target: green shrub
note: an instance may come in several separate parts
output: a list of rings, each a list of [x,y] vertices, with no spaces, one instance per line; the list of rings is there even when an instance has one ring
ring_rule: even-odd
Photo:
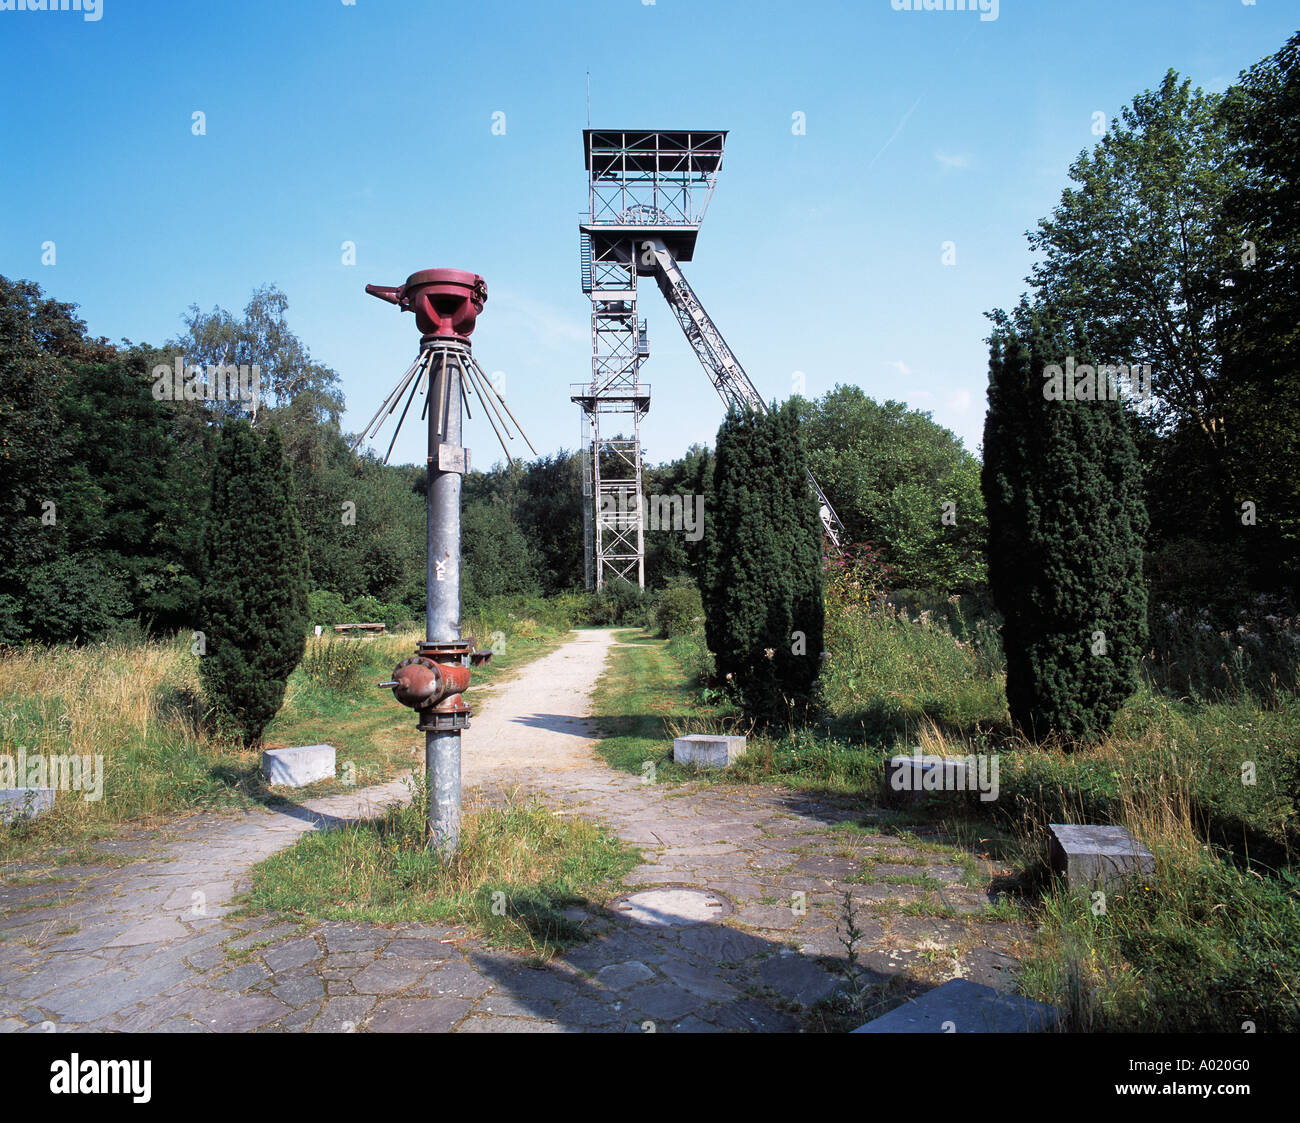
[[[362,596],[352,601],[348,608],[353,617],[353,623],[373,623],[382,622],[392,629],[411,621],[411,613],[403,604],[383,602],[372,596]]]
[[[700,592],[693,582],[686,578],[673,578],[667,587],[660,592],[653,611],[654,621],[661,636],[669,639],[691,632],[703,618],[703,607]]]
[[[586,594],[583,617],[586,623],[597,627],[648,626],[652,602],[651,595],[625,579],[616,577],[609,580],[600,591]]]
[[[808,485],[806,459],[794,401],[768,414],[731,410],[718,433],[707,562],[702,587],[706,634],[721,677],[733,688],[747,715],[762,721],[785,716],[789,705],[802,709],[810,702],[823,648],[824,618],[820,522],[816,500]]]
[[[1107,731],[1124,702],[1138,686],[1138,668],[1146,637],[1146,590],[1142,570],[1144,538],[1148,523],[1141,487],[1141,469],[1125,405],[1114,399],[1076,400],[1048,398],[1044,374],[1053,365],[1059,373],[1077,347],[1049,321],[1028,313],[1024,334],[1000,330],[992,337],[982,483],[988,512],[990,585],[1002,617],[1007,674],[1006,691],[1011,720],[1028,735],[1039,739],[1058,734],[1071,741],[1094,740]]]
[[[311,592],[308,597],[308,612],[310,625],[319,626],[325,631],[331,631],[333,624],[354,623],[360,622],[354,613],[337,593],[331,590],[319,589]]]
[[[240,419],[223,424],[216,464],[205,547],[205,576],[201,601],[200,628],[206,640],[200,670],[206,694],[219,719],[231,718],[245,746],[258,746],[264,729],[280,708],[288,678],[302,657],[307,626],[308,563],[304,540],[295,512],[290,472],[278,428],[274,424],[264,433]]]

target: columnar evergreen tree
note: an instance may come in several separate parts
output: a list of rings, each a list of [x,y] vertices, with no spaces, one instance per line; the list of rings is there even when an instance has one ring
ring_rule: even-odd
[[[1004,316],[992,337],[982,483],[989,519],[989,575],[995,601],[1002,614],[1009,710],[1014,724],[1036,739],[1056,734],[1070,740],[1087,740],[1104,733],[1137,683],[1138,663],[1146,635],[1146,591],[1142,576],[1142,550],[1147,521],[1142,499],[1139,463],[1125,408],[1118,400],[1051,400],[1045,395],[1045,367],[1064,364],[1070,350],[1059,333],[1022,305],[1014,327]]]
[[[302,657],[307,625],[308,564],[304,541],[292,500],[292,482],[279,431],[274,425],[264,436],[242,419],[225,421],[218,448],[207,534],[201,621],[205,651],[199,663],[205,688],[216,710],[234,720],[246,745],[256,745],[281,704],[287,679]]]
[[[732,410],[718,432],[711,501],[706,511],[707,560],[702,591],[708,644],[715,655],[718,674],[729,678],[748,714],[769,719],[785,712],[786,702],[807,703],[819,672],[824,625],[821,579],[821,532],[816,500],[808,485],[798,413],[792,402],[768,414]]]

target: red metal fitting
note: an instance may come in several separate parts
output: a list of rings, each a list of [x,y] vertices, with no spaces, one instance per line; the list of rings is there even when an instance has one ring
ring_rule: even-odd
[[[394,696],[401,703],[415,709],[438,708],[453,698],[458,700],[461,693],[468,688],[470,674],[468,666],[449,664],[439,664],[419,655],[405,660],[395,668],[392,675]]]
[[[379,685],[391,687],[396,700],[418,711],[417,728],[424,731],[435,731],[466,728],[472,711],[461,695],[470,685],[471,665],[481,665],[489,661],[492,652],[475,650],[473,639],[447,643],[421,642],[418,646],[418,654],[405,660],[394,668],[391,680]]]
[[[402,286],[394,287],[366,284],[366,292],[398,306],[401,310],[414,312],[417,322],[426,339],[451,338],[467,341],[487,299],[486,283],[482,277],[470,272],[449,268],[422,270],[410,275]]]

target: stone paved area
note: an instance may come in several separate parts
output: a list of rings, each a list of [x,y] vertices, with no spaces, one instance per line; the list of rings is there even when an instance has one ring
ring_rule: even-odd
[[[309,830],[367,813],[406,794],[402,782],[234,818],[199,814],[100,846],[145,858],[130,865],[11,869],[0,894],[0,1031],[92,1030],[377,1032],[790,1031],[804,1027],[807,1008],[843,988],[844,951],[834,925],[844,890],[852,894],[863,936],[857,950],[871,980],[897,980],[901,998],[954,976],[1009,989],[1023,930],[983,916],[991,904],[982,885],[969,886],[951,858],[893,836],[836,828],[863,819],[860,807],[771,787],[654,786],[606,767],[592,751],[593,725],[584,718],[592,685],[613,641],[611,631],[586,631],[492,690],[477,691],[476,717],[465,739],[465,784],[490,800],[506,792],[536,793],[555,809],[600,819],[643,850],[644,862],[626,877],[628,887],[707,887],[728,913],[713,923],[648,928],[611,911],[575,910],[593,938],[542,967],[490,947],[463,929],[412,924],[290,923],[274,915],[235,919],[226,916],[252,865]],[[925,914],[943,905],[948,917]]]

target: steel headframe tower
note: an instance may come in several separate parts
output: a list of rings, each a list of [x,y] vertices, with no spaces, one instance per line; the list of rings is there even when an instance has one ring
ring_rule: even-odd
[[[649,354],[645,322],[637,314],[637,275],[649,272],[651,239],[666,239],[681,259],[689,260],[721,157],[724,133],[713,131],[584,131],[589,207],[579,220],[582,289],[591,299],[592,365],[590,382],[572,385],[570,398],[581,406],[583,429],[584,560],[587,587],[599,589],[613,576],[644,587],[644,532],[640,424],[650,405],[650,386],[639,379],[640,366]]]
[[[366,285],[367,292],[414,314],[421,334],[419,353],[356,442],[374,434],[405,399],[385,462],[416,394],[425,391],[423,414],[428,420],[426,639],[417,645],[417,653],[397,665],[390,680],[378,685],[392,688],[396,700],[416,710],[417,728],[425,734],[429,840],[444,856],[456,851],[461,815],[461,731],[468,727],[472,710],[461,695],[470,685],[470,668],[489,661],[492,652],[477,650],[473,638],[461,636],[461,482],[469,467],[469,450],[462,445],[462,411],[469,413],[469,395],[477,397],[504,450],[501,430],[513,438],[504,416],[514,417],[473,357],[470,338],[488,295],[483,277],[457,269],[429,269],[412,274],[401,287]]]
[[[584,130],[590,208],[580,219],[581,285],[592,301],[592,383],[572,386],[571,398],[582,407],[584,430],[585,555],[587,588],[600,588],[611,574],[645,585],[639,424],[649,407],[650,387],[638,381],[640,363],[649,356],[644,320],[637,319],[637,276],[653,277],[724,404],[766,412],[767,406],[677,265],[692,258],[699,228],[714,190],[727,133],[723,130]],[[808,480],[818,499],[824,535],[838,549],[845,530],[811,473]],[[631,415],[631,439],[611,419],[618,414]]]

